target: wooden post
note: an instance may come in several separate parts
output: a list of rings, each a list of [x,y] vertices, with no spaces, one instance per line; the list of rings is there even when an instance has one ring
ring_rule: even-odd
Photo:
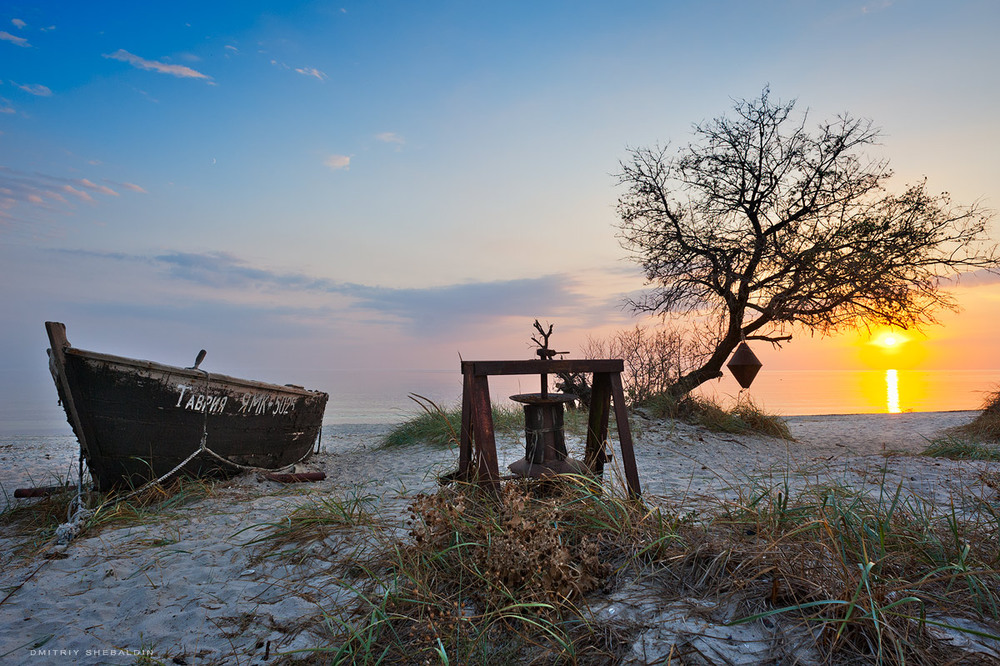
[[[641,490],[634,453],[633,444],[630,429],[620,373],[612,373],[610,377],[611,386],[622,457],[622,462],[630,495],[637,500],[641,495]]]
[[[588,422],[584,462],[597,476],[601,476],[606,461],[605,450],[607,439],[611,399],[611,389],[609,373],[595,372],[592,379],[591,400]]]
[[[465,481],[470,480],[470,466],[472,458],[472,433],[471,412],[473,381],[473,376],[470,369],[466,371],[463,367],[463,386],[460,439],[460,449],[458,479]]]
[[[500,482],[491,405],[488,383],[488,377],[484,375],[474,375],[473,380],[473,387],[471,403],[471,417],[478,461],[478,482],[495,495],[499,495],[499,486]]]

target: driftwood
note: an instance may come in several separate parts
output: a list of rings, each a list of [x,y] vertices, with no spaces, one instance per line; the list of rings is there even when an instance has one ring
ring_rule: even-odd
[[[22,498],[45,497],[72,489],[72,485],[59,485],[57,486],[52,486],[14,489],[14,498]]]
[[[277,482],[282,483],[314,482],[323,480],[327,477],[324,472],[304,472],[300,473],[268,473],[264,475],[266,479]]]

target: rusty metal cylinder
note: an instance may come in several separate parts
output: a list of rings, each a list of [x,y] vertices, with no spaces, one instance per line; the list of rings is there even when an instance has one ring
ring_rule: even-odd
[[[566,456],[566,451],[563,419],[564,415],[562,402],[548,402],[541,404],[524,404],[525,425],[526,459],[538,465],[547,459]]]
[[[525,457],[510,466],[515,473],[525,476],[538,476],[545,473],[578,472],[582,467],[576,461],[568,460],[564,429],[564,404],[575,401],[577,396],[569,394],[520,394],[509,397],[513,401],[522,403],[525,416]]]

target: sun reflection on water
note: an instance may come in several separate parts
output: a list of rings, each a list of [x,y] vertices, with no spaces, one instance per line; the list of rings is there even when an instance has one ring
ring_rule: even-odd
[[[896,369],[887,369],[885,374],[886,392],[886,408],[888,413],[901,413],[899,398],[898,374]]]

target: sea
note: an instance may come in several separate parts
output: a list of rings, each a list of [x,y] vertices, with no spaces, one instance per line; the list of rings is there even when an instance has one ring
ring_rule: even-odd
[[[978,410],[990,392],[1000,388],[1000,370],[925,371],[905,369],[821,371],[769,371],[764,367],[748,390],[742,390],[731,376],[702,385],[698,392],[726,404],[749,398],[762,409],[780,416]],[[420,413],[424,408],[455,408],[461,401],[461,375],[456,372],[414,370],[332,374],[323,388],[330,394],[324,425],[322,447],[333,452],[361,441],[376,443],[394,426]],[[6,413],[0,428],[0,508],[16,487],[50,485],[76,478],[78,448],[74,436],[55,402],[53,388],[51,400],[42,406],[24,405]],[[509,395],[539,391],[538,377],[490,377],[490,388],[492,401],[504,403]]]

